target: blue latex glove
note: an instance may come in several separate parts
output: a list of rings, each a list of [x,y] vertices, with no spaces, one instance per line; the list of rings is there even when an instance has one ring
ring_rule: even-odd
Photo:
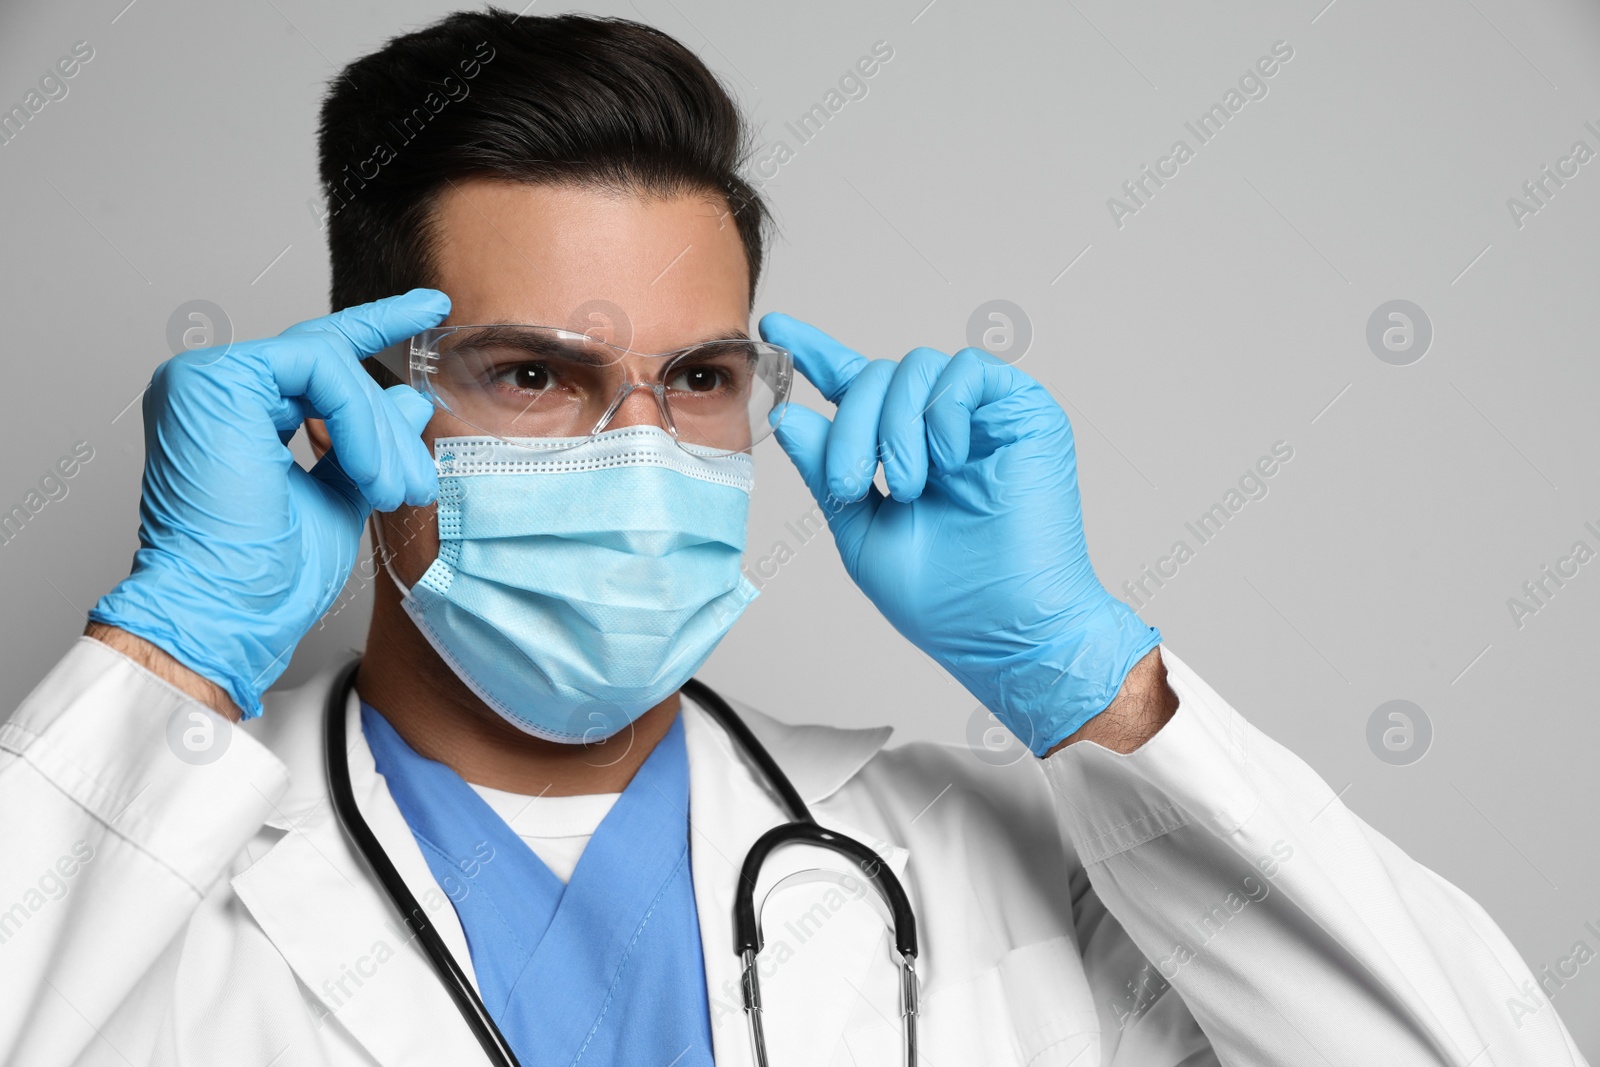
[[[100,600],[89,617],[146,639],[226,690],[247,719],[260,714],[260,694],[283,672],[295,645],[336,598],[352,568],[369,511],[430,503],[438,489],[435,468],[420,434],[432,415],[432,404],[407,385],[382,390],[357,361],[439,323],[449,312],[449,298],[434,289],[417,290],[297,324],[273,338],[184,353],[158,366],[143,401],[146,459],[140,510],[140,543],[131,575]],[[309,472],[297,464],[286,444],[308,416],[325,418],[333,448]]]
[[[1039,757],[1111,703],[1133,665],[1160,642],[1160,633],[1106,591],[1093,571],[1085,545],[1072,431],[1063,410],[1037,381],[980,349],[964,349],[952,357],[920,347],[899,361],[867,359],[811,326],[776,312],[760,319],[761,337],[792,350],[800,370],[838,410],[833,420],[791,403],[775,433],[825,513],[847,572],[898,631],[949,671]],[[884,497],[870,482],[880,459],[890,496]]]

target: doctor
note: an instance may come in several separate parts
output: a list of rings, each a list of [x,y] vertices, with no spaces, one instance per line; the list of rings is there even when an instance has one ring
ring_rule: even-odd
[[[763,250],[765,207],[738,175],[742,127],[735,107],[703,65],[672,38],[633,23],[576,17],[521,18],[493,10],[453,15],[362,58],[331,84],[320,132],[336,312],[265,340],[188,353],[159,367],[144,405],[147,457],[135,567],[93,610],[88,630],[0,730],[0,1060],[16,1065],[449,1065],[487,1062],[472,1031],[331,809],[322,738],[334,676],[262,697],[352,571],[365,523],[383,547],[374,614],[353,693],[335,705],[359,811],[523,1064],[751,1064],[731,916],[745,853],[786,814],[743,746],[682,688],[755,593],[739,574],[754,444],[772,431],[818,501],[849,573],[899,631],[963,682],[1028,749],[1012,760],[927,744],[886,749],[887,729],[792,726],[737,708],[822,826],[865,842],[904,885],[918,920],[921,1060],[926,1065],[1569,1065],[1584,1061],[1513,947],[1478,905],[1355,816],[1305,764],[1247,722],[1097,581],[1085,551],[1071,431],[1059,406],[1029,377],[974,350],[869,360],[799,320],[772,313],[746,335]],[[801,844],[775,852],[759,876],[765,1037],[775,1065],[899,1063],[903,1029],[893,936],[861,867]],[[831,418],[786,402],[790,361],[837,407]],[[322,458],[307,472],[283,445],[303,425]]]

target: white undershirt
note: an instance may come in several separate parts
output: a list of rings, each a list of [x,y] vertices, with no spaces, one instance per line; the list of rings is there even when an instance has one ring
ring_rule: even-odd
[[[550,797],[519,794],[470,783],[471,787],[519,836],[564,884],[568,882],[589,840],[621,794],[613,793]]]

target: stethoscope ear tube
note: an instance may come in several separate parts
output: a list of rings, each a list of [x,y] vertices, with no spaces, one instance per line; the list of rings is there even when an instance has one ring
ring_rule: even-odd
[[[877,853],[856,840],[809,821],[783,824],[768,831],[752,846],[742,866],[735,904],[735,949],[741,960],[741,984],[743,1005],[749,1026],[753,1056],[757,1067],[769,1067],[764,1026],[760,971],[757,959],[763,944],[759,915],[754,904],[755,887],[763,863],[773,851],[787,844],[810,843],[850,858],[871,880],[891,912],[896,949],[899,954],[902,1030],[905,1067],[918,1067],[919,982],[914,963],[918,952],[915,916],[902,885]]]
[[[919,951],[915,915],[902,884],[877,853],[857,840],[818,825],[794,786],[759,740],[725,700],[698,680],[691,679],[682,690],[717,719],[757,767],[792,821],[768,830],[751,848],[742,865],[734,909],[735,950],[741,961],[742,1002],[749,1026],[753,1059],[757,1067],[769,1067],[764,1026],[758,955],[764,942],[755,901],[756,885],[762,865],[772,852],[786,844],[809,843],[848,857],[871,881],[891,911],[895,943],[900,959],[901,1009],[905,1067],[920,1067],[917,1020],[920,1013],[919,981],[914,964]]]
[[[760,870],[771,853],[784,845],[805,843],[816,845],[847,857],[871,880],[891,910],[896,948],[902,959],[914,960],[919,952],[915,916],[903,887],[878,854],[859,841],[811,822],[792,822],[772,828],[758,839],[747,854],[741,869],[739,890],[735,900],[735,951],[743,956],[747,952],[759,954],[765,944],[755,906],[755,889]]]
[[[346,730],[346,707],[360,664],[359,658],[344,668],[333,687],[325,715],[325,762],[333,808],[342,827],[373,872],[417,940],[489,1059],[499,1067],[522,1067],[472,985],[377,840],[355,802],[349,772]]]
[[[792,822],[770,829],[755,843],[743,862],[735,905],[735,950],[742,958],[746,952],[759,953],[764,943],[754,901],[757,877],[763,864],[773,850],[790,843],[811,843],[849,857],[870,878],[892,911],[896,948],[904,960],[914,960],[919,952],[915,916],[902,885],[877,853],[855,839],[818,826],[797,790],[756,736],[722,697],[697,679],[690,679],[681,690],[708,712],[729,732],[774,792]]]
[[[727,702],[707,685],[695,678],[691,678],[681,687],[681,691],[710,713],[734,739],[743,753],[756,764],[762,778],[776,795],[779,802],[792,822],[801,823],[814,822],[803,799],[771,755]]]

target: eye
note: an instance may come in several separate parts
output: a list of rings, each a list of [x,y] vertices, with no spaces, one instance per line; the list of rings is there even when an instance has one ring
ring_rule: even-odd
[[[535,362],[523,362],[497,369],[493,374],[494,381],[520,391],[542,392],[550,388],[553,384],[551,372],[546,364]]]
[[[679,367],[666,384],[668,389],[683,392],[702,393],[714,391],[725,386],[728,380],[727,372],[720,368],[702,365]]]

